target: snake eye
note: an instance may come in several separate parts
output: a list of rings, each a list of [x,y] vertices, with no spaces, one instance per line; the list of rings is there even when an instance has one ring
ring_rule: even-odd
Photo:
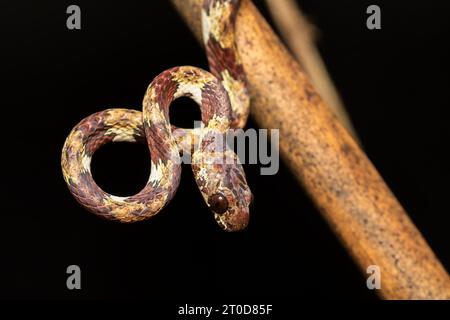
[[[221,193],[218,193],[211,195],[208,200],[208,204],[210,205],[211,210],[218,214],[222,214],[226,212],[228,210],[228,206],[229,206],[227,198]]]

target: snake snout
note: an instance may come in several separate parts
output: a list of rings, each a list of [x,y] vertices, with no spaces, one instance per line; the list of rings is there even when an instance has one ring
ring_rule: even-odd
[[[240,231],[244,230],[247,226],[249,222],[249,212],[248,208],[241,208],[239,209],[234,209],[230,210],[223,214],[219,215],[220,214],[215,214],[215,218],[218,223],[225,231],[232,232]]]

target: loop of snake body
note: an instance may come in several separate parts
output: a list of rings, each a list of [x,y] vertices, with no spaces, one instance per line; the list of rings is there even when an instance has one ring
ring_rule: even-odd
[[[173,100],[182,96],[190,97],[200,105],[202,122],[205,126],[200,129],[199,146],[192,154],[192,168],[196,182],[203,197],[221,228],[227,231],[237,231],[246,228],[249,218],[249,205],[253,197],[246,181],[245,174],[234,152],[225,144],[218,149],[216,140],[225,135],[229,128],[241,128],[245,125],[249,112],[249,99],[245,74],[236,49],[234,37],[234,24],[240,0],[206,0],[203,5],[202,14],[203,37],[211,73],[198,68],[189,66],[177,67],[164,71],[153,80],[147,89],[143,102],[143,112],[130,109],[109,109],[94,114],[86,118],[74,127],[64,144],[61,163],[64,178],[71,192],[78,202],[88,210],[104,218],[124,222],[133,222],[143,220],[155,215],[172,199],[179,185],[181,169],[180,156],[182,140],[192,134],[192,130],[180,128],[182,134],[176,140],[171,132],[176,128],[170,124],[168,108]],[[108,194],[98,187],[91,175],[90,168],[91,157],[98,148],[106,143],[115,141],[140,142],[147,142],[151,157],[151,172],[147,184],[138,194],[127,197],[120,197]],[[234,160],[224,163],[224,156]]]

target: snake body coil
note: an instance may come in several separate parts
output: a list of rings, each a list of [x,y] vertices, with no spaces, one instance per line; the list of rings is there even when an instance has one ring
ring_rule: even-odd
[[[234,41],[234,23],[239,5],[239,0],[206,0],[202,12],[203,35],[211,73],[198,68],[189,66],[177,67],[164,71],[154,79],[148,88],[143,101],[143,112],[129,109],[109,109],[94,114],[81,121],[71,132],[64,145],[62,153],[62,168],[64,178],[71,192],[80,204],[90,211],[102,217],[123,222],[133,222],[146,219],[156,214],[173,198],[180,181],[181,166],[180,151],[188,138],[195,134],[193,130],[177,129],[179,134],[176,139],[172,132],[176,128],[169,123],[169,108],[172,101],[182,96],[190,97],[200,105],[203,127],[199,131],[199,144],[192,154],[192,169],[201,194],[213,213],[217,222],[226,231],[236,231],[245,228],[249,218],[249,206],[252,196],[236,154],[221,142],[230,128],[241,128],[245,125],[249,111],[249,99],[244,71],[239,59]],[[127,197],[119,197],[108,194],[98,187],[91,175],[90,164],[92,156],[99,147],[107,143],[120,141],[135,142],[147,142],[151,155],[151,173],[147,184],[138,194]]]

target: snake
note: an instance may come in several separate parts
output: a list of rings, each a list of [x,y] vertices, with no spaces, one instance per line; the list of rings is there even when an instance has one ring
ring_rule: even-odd
[[[219,143],[229,130],[245,127],[249,113],[250,101],[246,75],[235,43],[235,22],[240,4],[239,0],[204,0],[201,12],[203,41],[210,71],[191,66],[178,66],[164,71],[152,80],[146,91],[142,105],[142,111],[124,108],[112,108],[95,113],[85,118],[74,127],[66,139],[62,150],[61,165],[64,179],[72,195],[87,210],[105,219],[128,223],[145,220],[159,213],[174,196],[180,183],[181,165],[180,154],[188,148],[192,153],[191,166],[196,183],[204,200],[218,225],[225,231],[239,231],[245,229],[249,221],[249,209],[253,196],[247,183],[245,173],[237,155],[226,143]],[[94,180],[91,173],[91,159],[96,150],[110,142],[146,143],[150,151],[151,169],[148,181],[143,189],[135,195],[123,197],[110,194],[101,189]],[[202,127],[194,129],[177,128],[169,122],[169,109],[171,102],[180,97],[190,97],[200,106]]]

